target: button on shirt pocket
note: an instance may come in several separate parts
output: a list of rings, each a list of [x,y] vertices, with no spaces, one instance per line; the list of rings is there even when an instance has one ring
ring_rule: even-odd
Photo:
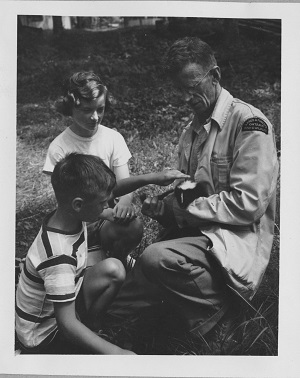
[[[229,191],[230,189],[230,172],[232,164],[232,158],[230,157],[224,156],[226,157],[212,157],[211,160],[211,165],[212,175],[216,192],[218,193],[222,191]]]

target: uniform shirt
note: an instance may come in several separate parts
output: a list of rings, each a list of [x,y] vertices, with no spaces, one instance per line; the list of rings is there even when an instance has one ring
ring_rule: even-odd
[[[210,121],[202,125],[194,125],[193,130],[193,135],[192,137],[193,141],[191,149],[191,150],[190,158],[187,175],[188,173],[194,181],[194,176],[197,170],[198,162],[198,158],[200,155],[202,151],[204,142],[205,142],[208,136],[210,129],[211,125]]]
[[[68,153],[75,152],[94,155],[100,157],[109,168],[113,170],[114,167],[118,167],[127,164],[132,155],[131,154],[122,135],[118,132],[102,125],[99,125],[96,133],[91,137],[82,137],[77,135],[68,127],[51,142],[47,154],[44,166],[43,171],[48,172],[52,172],[56,163]]]
[[[20,276],[16,294],[16,331],[19,339],[24,346],[29,347],[35,347],[46,341],[51,341],[57,331],[57,324],[54,312],[54,302],[63,302],[74,301],[81,287],[86,266],[87,258],[86,227],[84,222],[82,228],[78,233],[72,234],[48,227],[47,223],[52,213],[46,217],[38,234],[28,252],[23,270]]]
[[[272,245],[274,228],[276,187],[278,172],[278,164],[273,127],[269,121],[260,110],[234,97],[223,88],[220,94],[211,117],[211,125],[209,133],[197,156],[197,164],[194,176],[195,182],[201,182],[206,191],[206,195],[195,200],[185,209],[181,209],[174,197],[166,198],[167,205],[172,207],[176,221],[179,227],[198,227],[211,241],[212,247],[208,252],[214,256],[223,268],[224,273],[228,280],[228,284],[247,298],[252,298],[261,281],[270,257]],[[179,169],[187,172],[191,153],[194,130],[199,128],[199,123],[196,115],[191,123],[184,129],[179,142]],[[196,134],[195,143],[200,136]]]

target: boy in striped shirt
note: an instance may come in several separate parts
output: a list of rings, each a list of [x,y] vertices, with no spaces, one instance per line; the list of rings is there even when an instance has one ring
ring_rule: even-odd
[[[99,327],[99,317],[106,309],[117,293],[125,278],[125,270],[119,259],[109,258],[91,267],[87,267],[87,239],[86,222],[96,222],[103,210],[108,207],[108,200],[114,196],[123,195],[147,184],[168,185],[178,178],[189,177],[175,170],[171,170],[132,177],[119,181],[117,187],[114,173],[96,156],[71,153],[56,164],[51,179],[58,205],[56,210],[46,217],[37,236],[28,252],[23,270],[21,274],[16,294],[16,331],[23,353],[36,354],[134,354],[134,353],[114,345],[98,336],[91,330]]]

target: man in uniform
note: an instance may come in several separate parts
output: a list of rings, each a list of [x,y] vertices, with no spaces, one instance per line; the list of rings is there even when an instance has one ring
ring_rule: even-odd
[[[196,37],[188,37],[176,41],[166,54],[165,69],[182,98],[193,109],[194,117],[180,136],[178,169],[190,175],[193,180],[201,184],[204,193],[185,208],[180,207],[173,193],[160,201],[157,197],[145,199],[142,208],[142,213],[156,220],[165,228],[155,243],[147,247],[128,276],[110,311],[113,315],[126,316],[163,301],[172,305],[182,321],[182,328],[194,334],[204,335],[214,327],[227,311],[232,302],[232,293],[237,293],[250,300],[257,290],[269,261],[273,238],[276,187],[278,166],[273,127],[264,114],[253,106],[235,98],[220,85],[221,72],[210,46]]]

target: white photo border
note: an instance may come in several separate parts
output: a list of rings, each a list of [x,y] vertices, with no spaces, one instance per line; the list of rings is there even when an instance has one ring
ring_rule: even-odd
[[[299,303],[300,275],[297,270],[299,261],[298,232],[298,224],[299,197],[297,189],[299,154],[300,119],[299,104],[300,73],[298,64],[300,60],[300,20],[300,3],[255,3],[184,1],[63,1],[1,1],[0,6],[2,14],[0,28],[0,100],[2,122],[0,138],[1,148],[1,196],[4,207],[1,221],[2,239],[2,266],[0,278],[0,294],[3,300],[0,312],[0,329],[1,341],[0,374],[23,374],[81,376],[192,377],[300,377],[299,351],[300,329],[298,317]],[[279,357],[221,356],[43,356],[14,355],[14,280],[13,273],[15,236],[16,160],[16,80],[17,58],[16,52],[17,30],[17,15],[24,15],[121,16],[174,16],[226,18],[269,18],[282,20],[282,116],[281,139],[282,143],[281,156],[281,225],[280,248],[280,302],[279,325]]]

